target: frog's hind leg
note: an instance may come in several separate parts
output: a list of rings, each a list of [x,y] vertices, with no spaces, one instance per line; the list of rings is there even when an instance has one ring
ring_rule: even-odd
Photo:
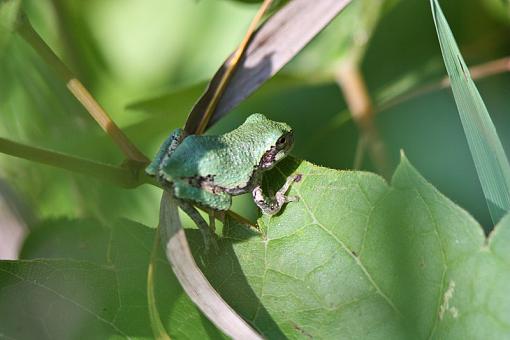
[[[206,251],[208,251],[211,243],[217,250],[217,246],[212,237],[214,234],[212,230],[214,227],[214,222],[210,227],[207,223],[193,206],[191,202],[195,202],[201,205],[217,210],[228,210],[231,205],[231,196],[225,192],[213,193],[203,189],[191,186],[186,180],[177,180],[173,182],[174,196],[180,199],[179,201],[183,202],[181,207],[193,220],[201,230],[206,246]],[[214,215],[210,215],[211,223],[213,221]]]
[[[211,246],[216,250],[218,250],[218,246],[216,242],[215,235],[207,223],[202,216],[194,206],[190,203],[186,201],[179,200],[179,206],[195,223],[198,226],[203,238],[205,246],[205,253],[208,254]]]
[[[230,195],[226,192],[222,192],[214,193],[204,189],[192,186],[185,181],[181,180],[174,180],[174,192],[175,196],[179,198],[193,201],[201,205],[212,208],[216,210],[226,210],[230,209],[231,204],[232,200]]]

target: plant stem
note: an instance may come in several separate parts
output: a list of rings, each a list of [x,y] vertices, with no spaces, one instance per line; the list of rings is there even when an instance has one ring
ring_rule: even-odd
[[[348,58],[339,66],[336,76],[336,81],[341,88],[354,121],[357,125],[361,133],[359,145],[357,152],[362,154],[367,146],[370,158],[381,175],[386,178],[391,178],[391,172],[386,147],[380,136],[374,121],[375,115],[371,99],[368,92],[364,79],[360,71],[358,61]],[[356,162],[360,165],[362,161],[358,156]]]
[[[5,154],[24,159],[79,173],[97,178],[125,188],[134,188],[144,184],[150,184],[161,188],[161,186],[149,177],[144,175],[142,171],[136,171],[136,167],[122,166],[115,166],[101,163],[49,150],[34,147],[15,142],[0,137],[0,152]],[[223,223],[226,214],[241,223],[257,229],[256,225],[232,211],[215,214]],[[200,208],[209,213],[209,209]]]
[[[133,188],[147,182],[142,175],[141,171],[137,171],[124,165],[120,167],[111,165],[104,164],[81,158],[49,150],[34,147],[11,141],[4,138],[0,138],[0,152],[16,157],[64,169],[94,177],[98,179],[105,180],[114,184],[127,188]]]
[[[49,65],[53,68],[56,73],[65,81],[66,85],[69,90],[101,127],[111,138],[128,160],[146,164],[149,160],[127,137],[109,116],[106,112],[85,87],[59,58],[34,29],[26,17],[20,20],[20,24],[17,29],[18,33],[28,42],[45,61]]]
[[[377,112],[384,111],[411,99],[421,96],[434,91],[444,89],[450,87],[450,81],[448,75],[442,79],[434,83],[425,85],[408,91],[401,95],[388,100],[384,102],[377,108]],[[473,80],[477,80],[503,73],[510,72],[510,57],[506,57],[494,60],[478,65],[469,68],[469,71]]]

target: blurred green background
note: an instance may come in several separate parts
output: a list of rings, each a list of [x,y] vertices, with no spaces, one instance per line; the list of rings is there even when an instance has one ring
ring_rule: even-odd
[[[133,141],[150,157],[172,129],[183,124],[190,109],[215,71],[239,43],[258,7],[257,3],[222,0],[26,0],[23,6],[37,31],[77,75]],[[262,112],[275,119],[285,121],[295,128],[296,138],[295,156],[324,166],[352,170],[358,137],[357,128],[350,118],[341,92],[333,78],[336,65],[352,46],[352,33],[360,15],[360,7],[353,5],[275,77],[211,129],[210,134],[234,129],[251,112]],[[43,147],[112,164],[119,164],[123,159],[110,141],[66,89],[61,80],[20,37],[14,36],[4,51],[0,64],[0,136],[35,146]],[[492,226],[450,89],[430,92],[377,112],[377,126],[388,149],[392,167],[397,165],[401,149],[421,173],[444,194],[471,213],[488,231]],[[9,186],[1,195],[18,201],[30,228],[39,221],[59,217],[94,217],[106,223],[116,217],[126,217],[149,226],[156,226],[160,191],[146,186],[130,190],[123,189],[83,176],[0,154],[0,175]],[[382,14],[372,36],[368,36],[362,71],[376,109],[386,100],[398,97],[407,91],[440,80],[445,74],[428,0],[395,1]],[[510,52],[508,3],[497,0],[477,1],[445,0],[441,3],[468,65],[477,65],[508,56]],[[510,120],[508,112],[510,101],[510,74],[503,73],[476,81],[506,149],[510,151]],[[256,213],[248,198],[237,199],[234,210],[253,219]],[[363,164],[363,170],[375,171],[367,159]]]

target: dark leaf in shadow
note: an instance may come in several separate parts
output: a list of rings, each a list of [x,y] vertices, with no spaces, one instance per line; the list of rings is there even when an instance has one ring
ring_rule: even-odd
[[[266,81],[275,74],[295,56],[308,43],[324,28],[328,25],[330,21],[346,7],[350,0],[320,0],[316,1],[302,0],[293,0],[270,18],[260,27],[248,45],[245,54],[241,59],[234,74],[228,84],[208,125],[210,126],[252,93]],[[192,133],[196,130],[203,114],[225,72],[227,66],[230,61],[230,56],[213,77],[206,91],[195,105],[187,121],[185,129]]]

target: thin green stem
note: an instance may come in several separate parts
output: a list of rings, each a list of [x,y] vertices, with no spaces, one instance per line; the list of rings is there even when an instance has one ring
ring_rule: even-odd
[[[143,176],[143,172],[134,166],[116,166],[104,164],[89,160],[49,150],[34,147],[11,141],[4,138],[0,138],[0,153],[7,154],[16,157],[64,169],[94,177],[98,179],[104,180],[116,185],[127,188],[132,188],[148,182],[147,176]]]
[[[431,92],[451,87],[449,76],[445,76],[440,80],[417,88],[408,90],[401,94],[382,102],[376,110],[378,113],[384,111],[388,110],[402,103],[418,97],[423,96]],[[469,68],[469,72],[473,80],[479,80],[496,75],[510,72],[510,57],[506,57],[498,59],[474,66]]]
[[[121,166],[116,166],[97,162],[86,159],[68,155],[50,150],[30,146],[16,142],[0,137],[0,152],[5,154],[24,159],[91,176],[98,179],[106,181],[124,188],[132,188],[137,187],[143,184],[150,184],[161,188],[161,186],[157,181],[150,177],[145,175],[142,168],[138,167],[137,164],[133,165],[125,164]],[[232,218],[243,224],[256,228],[254,224],[235,213],[231,211],[224,212]],[[217,214],[217,216],[223,223],[224,219],[224,214]],[[210,209],[201,209],[209,213]]]
[[[150,161],[127,137],[109,116],[104,109],[93,97],[85,87],[44,41],[31,25],[28,18],[24,17],[20,21],[17,31],[34,49],[45,61],[65,82],[69,90],[95,120],[98,124],[110,137],[127,159],[144,164]]]

